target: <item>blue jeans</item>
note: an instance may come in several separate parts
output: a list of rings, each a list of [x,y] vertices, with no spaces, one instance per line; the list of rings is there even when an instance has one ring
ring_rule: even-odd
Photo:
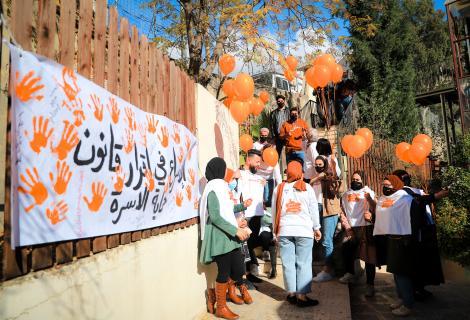
[[[286,163],[288,163],[293,160],[297,160],[301,162],[302,166],[304,165],[305,159],[304,151],[292,151],[288,153],[286,153]]]
[[[404,306],[408,308],[412,308],[414,303],[414,292],[412,280],[409,276],[394,274],[394,279],[396,287],[397,294],[399,298],[399,299],[403,300],[403,302]]]
[[[272,196],[274,187],[274,179],[268,179],[265,185],[264,186],[264,191],[263,200],[265,204],[267,207],[271,207]]]
[[[282,236],[279,238],[280,254],[283,268],[284,284],[287,292],[294,293],[305,294],[311,292],[312,270],[312,258],[313,238],[299,237],[286,237]]]
[[[322,243],[323,249],[324,247],[325,262],[327,266],[331,266],[331,263],[334,246],[333,244],[333,240],[339,216],[335,215],[324,217],[320,214],[321,219],[322,231],[323,240]]]

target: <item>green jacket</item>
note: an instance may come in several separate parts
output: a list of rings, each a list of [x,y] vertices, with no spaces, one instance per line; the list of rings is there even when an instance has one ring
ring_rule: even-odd
[[[241,244],[239,240],[236,236],[237,228],[221,217],[220,210],[219,201],[215,193],[213,191],[208,194],[207,204],[208,206],[208,220],[206,224],[204,238],[201,245],[200,262],[205,264],[209,264],[214,261],[214,257],[220,255],[233,251],[233,250],[241,247]],[[245,210],[242,203],[234,206],[234,213]]]

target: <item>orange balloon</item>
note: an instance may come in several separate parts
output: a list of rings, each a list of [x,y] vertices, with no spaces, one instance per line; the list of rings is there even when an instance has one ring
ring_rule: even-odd
[[[295,71],[297,67],[298,63],[297,59],[294,56],[290,55],[285,58],[286,62],[290,70]]]
[[[250,108],[250,114],[251,112],[254,116],[258,116],[261,113],[264,108],[264,104],[261,100],[260,98],[253,97],[249,100]]]
[[[268,148],[267,148],[263,151],[262,158],[265,163],[272,167],[276,166],[276,165],[278,162],[279,157],[277,152],[275,148],[274,147],[270,147]]]
[[[401,160],[408,163],[412,163],[411,159],[410,158],[410,150],[408,149],[404,152],[403,156],[403,160],[402,158]],[[411,148],[411,145],[410,146]]]
[[[245,135],[240,136],[239,141],[240,147],[243,151],[248,152],[248,150],[252,149],[253,145],[253,140],[251,136],[247,134],[243,134]]]
[[[267,91],[263,90],[264,91],[260,91],[259,96],[259,97],[263,103],[267,103],[269,100],[269,93]]]
[[[410,162],[408,155],[406,152],[410,149],[411,145],[405,142],[401,142],[395,146],[395,153],[398,159],[399,159],[406,162]]]
[[[231,55],[227,54],[223,54],[219,59],[219,68],[224,75],[226,75],[233,71],[235,67],[235,58]]]
[[[239,73],[235,79],[234,84],[235,93],[237,97],[241,100],[246,100],[253,96],[254,90],[254,82],[251,76],[245,73]]]
[[[235,91],[233,86],[234,84],[234,80],[232,79],[226,79],[223,84],[223,85],[222,89],[226,96],[231,97],[232,97],[235,95]]]
[[[346,135],[342,138],[341,143],[342,150],[347,154],[349,154],[349,147],[352,142],[352,140],[354,136],[349,134],[347,135]]]
[[[284,75],[287,80],[290,81],[294,80],[295,78],[295,74],[292,70],[288,69],[285,69],[284,71]]]
[[[351,140],[351,142],[349,146],[349,153],[348,153],[351,157],[358,158],[362,156],[366,150],[367,148],[367,143],[366,139],[362,136],[358,135],[354,135]]]
[[[331,69],[331,79],[333,83],[337,83],[342,81],[343,75],[343,69],[341,65],[337,64],[335,64]]]
[[[230,106],[233,100],[233,97],[227,97],[227,98],[223,100],[223,104],[228,108],[230,108]]]
[[[316,81],[314,74],[314,67],[312,67],[308,69],[307,70],[305,73],[305,78],[309,86],[313,87],[311,88],[316,88],[319,86],[317,82]]]
[[[419,134],[415,136],[412,141],[412,144],[416,143],[420,143],[424,146],[427,151],[428,155],[431,152],[432,148],[432,138],[425,134]]]
[[[371,130],[367,128],[361,128],[356,131],[356,135],[358,135],[362,136],[366,139],[367,145],[366,151],[367,150],[371,147],[371,146],[373,142],[373,134]]]
[[[413,163],[417,165],[422,165],[424,162],[429,153],[427,152],[426,148],[423,144],[419,143],[412,143],[412,144],[409,150],[409,157],[412,163]]]
[[[248,102],[241,101],[237,100],[233,100],[230,106],[230,112],[235,121],[240,124],[241,123],[245,121],[249,115],[250,111],[250,106]]]
[[[319,65],[325,65],[330,67],[331,69],[336,63],[335,58],[330,54],[322,54],[318,56],[317,57],[313,63],[314,66]]]
[[[317,65],[313,67],[313,74],[314,80],[318,85],[320,87],[325,87],[328,83],[330,80],[331,72],[329,67],[325,65]]]

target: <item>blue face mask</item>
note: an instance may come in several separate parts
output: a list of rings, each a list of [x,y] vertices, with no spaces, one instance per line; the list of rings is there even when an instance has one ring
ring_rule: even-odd
[[[232,180],[228,185],[230,190],[233,190],[231,191],[235,190],[235,189],[237,186],[237,182],[236,180]]]

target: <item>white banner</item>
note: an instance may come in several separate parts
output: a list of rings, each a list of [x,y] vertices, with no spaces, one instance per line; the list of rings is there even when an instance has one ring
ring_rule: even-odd
[[[197,216],[198,186],[197,142],[195,136],[185,127],[163,116],[147,113],[130,104],[69,69],[44,58],[11,46],[12,122],[12,171],[12,246],[21,246],[97,236],[139,230],[177,222]]]

